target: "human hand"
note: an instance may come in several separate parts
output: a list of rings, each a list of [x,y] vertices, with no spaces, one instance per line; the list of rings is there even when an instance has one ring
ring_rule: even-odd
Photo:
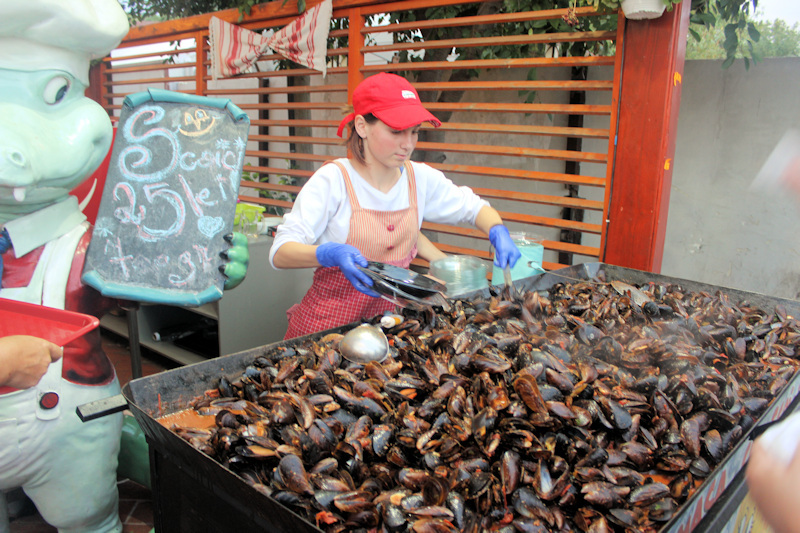
[[[227,261],[225,265],[220,266],[219,269],[225,278],[224,286],[224,290],[232,289],[239,285],[245,278],[249,262],[249,247],[246,235],[237,232],[233,232],[224,236],[224,240],[232,245],[230,248],[220,253],[220,256]]]
[[[51,363],[61,358],[63,354],[63,348],[49,341],[36,337],[24,335],[15,335],[0,338],[0,385],[21,389],[33,387],[39,382]]]
[[[380,297],[380,295],[369,288],[374,284],[371,278],[358,269],[358,266],[366,267],[368,262],[355,247],[347,244],[329,242],[318,246],[316,250],[316,256],[319,263],[324,267],[339,267],[346,278],[359,292],[374,297]]]
[[[800,151],[800,129],[789,129],[784,134],[764,163],[750,187],[752,189],[769,191],[780,194],[787,192],[794,194],[796,199],[800,200]]]
[[[489,234],[489,240],[495,250],[495,257],[494,264],[500,268],[511,267],[513,268],[521,256],[521,253],[511,238],[507,227],[501,224],[497,224],[490,229]]]
[[[800,453],[795,452],[788,465],[772,450],[765,443],[762,438],[757,438],[753,445],[750,458],[745,473],[746,480],[750,491],[750,495],[762,516],[776,533],[795,533],[800,532],[800,493],[797,489],[797,481],[800,477]]]

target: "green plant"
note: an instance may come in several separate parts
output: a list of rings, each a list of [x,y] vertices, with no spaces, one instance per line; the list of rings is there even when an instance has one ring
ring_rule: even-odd
[[[723,69],[732,65],[742,43],[750,56],[743,55],[745,67],[749,68],[750,61],[756,62],[757,56],[754,52],[754,45],[760,40],[760,33],[755,24],[751,19],[751,15],[755,12],[758,0],[692,0],[692,8],[690,22],[690,32],[695,39],[699,40],[700,36],[694,27],[712,28],[719,23],[723,23],[725,39],[721,44],[725,52],[726,58],[722,65]]]

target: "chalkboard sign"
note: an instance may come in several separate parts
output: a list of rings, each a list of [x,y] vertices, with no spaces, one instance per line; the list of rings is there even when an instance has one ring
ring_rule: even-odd
[[[125,97],[100,206],[84,267],[83,281],[107,296],[139,301],[194,306],[217,300],[222,296],[224,278],[217,268],[224,263],[218,254],[229,247],[223,236],[231,233],[249,127],[249,117],[229,100],[187,95],[161,90],[150,90]]]

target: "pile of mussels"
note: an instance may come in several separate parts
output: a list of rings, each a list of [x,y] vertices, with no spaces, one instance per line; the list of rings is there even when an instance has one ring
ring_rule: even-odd
[[[392,354],[382,363],[352,364],[338,353],[339,333],[267,350],[233,382],[223,378],[191,405],[201,414],[215,414],[215,428],[172,427],[173,431],[268,495],[327,531],[357,530],[435,532],[458,531],[656,531],[671,518],[760,416],[796,372],[800,324],[780,307],[768,312],[743,302],[734,305],[724,294],[692,293],[676,285],[649,284],[638,286],[596,280],[557,285],[546,292],[494,291],[485,298],[452,301],[448,312],[429,308],[403,311],[405,320],[387,332]]]

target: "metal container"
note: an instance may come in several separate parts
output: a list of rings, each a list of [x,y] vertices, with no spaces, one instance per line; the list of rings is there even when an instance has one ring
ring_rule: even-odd
[[[185,409],[193,398],[200,396],[222,376],[235,379],[251,361],[276,347],[291,345],[335,331],[342,331],[354,326],[348,326],[286,341],[133,380],[122,389],[134,415],[146,434],[150,447],[155,527],[158,532],[205,532],[214,533],[252,531],[291,532],[321,531],[312,524],[277,502],[255,490],[242,479],[161,425],[155,418]],[[800,372],[796,374],[755,424],[674,516],[660,531],[671,533],[691,531],[717,531],[721,516],[741,499],[742,470],[748,458],[753,438],[770,422],[781,418],[789,409],[800,389]],[[800,302],[772,297],[598,263],[588,263],[550,272],[515,282],[520,290],[546,290],[556,284],[593,279],[603,270],[605,281],[622,281],[630,284],[659,283],[676,283],[690,291],[723,292],[735,303],[746,300],[764,310],[771,311],[778,305],[783,305],[790,314],[800,317]],[[489,288],[464,295],[462,299],[489,294]],[[726,492],[730,486],[735,494]]]
[[[430,275],[446,283],[446,293],[449,298],[456,297],[462,298],[464,293],[470,293],[488,287],[486,266],[483,261],[473,256],[457,255],[452,255],[432,262],[430,266]]]

